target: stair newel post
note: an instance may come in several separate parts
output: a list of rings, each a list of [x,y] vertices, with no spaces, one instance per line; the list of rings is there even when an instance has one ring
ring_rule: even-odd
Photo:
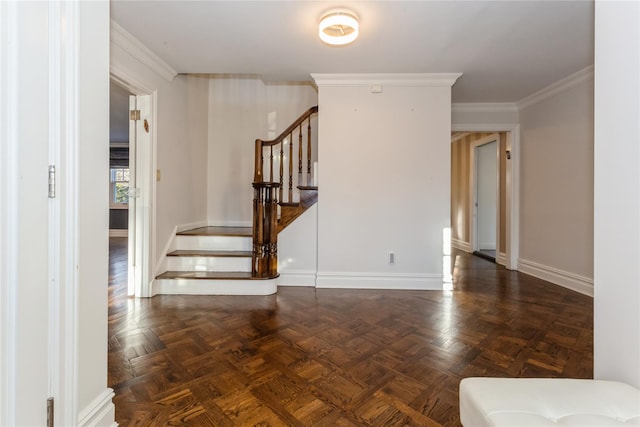
[[[262,182],[263,178],[263,152],[262,140],[256,138],[255,145],[255,163],[254,178],[254,182]]]
[[[262,266],[263,230],[263,213],[264,209],[263,202],[263,188],[260,182],[254,182],[253,185],[254,189],[253,210],[253,226],[252,249],[252,276],[259,276],[263,270]]]
[[[277,273],[277,208],[278,204],[277,193],[279,187],[279,183],[269,182],[254,182],[254,207],[253,230],[252,265],[252,274],[256,277],[274,277]]]
[[[303,143],[302,128],[302,124],[300,124],[298,139],[298,185],[302,185],[303,161]]]
[[[307,136],[307,186],[312,186],[311,175],[311,165],[312,149],[312,145],[311,122],[311,115],[308,119]]]
[[[277,275],[277,236],[278,232],[277,223],[277,207],[278,203],[276,190],[275,186],[267,189],[267,197],[265,211],[266,211],[265,220],[266,231],[265,236],[265,240],[268,242],[265,248],[266,252],[266,260],[265,264],[266,274],[269,277],[273,277]]]
[[[293,143],[293,132],[291,132],[289,136],[289,171],[288,194],[288,198],[287,202],[291,203],[293,200]]]

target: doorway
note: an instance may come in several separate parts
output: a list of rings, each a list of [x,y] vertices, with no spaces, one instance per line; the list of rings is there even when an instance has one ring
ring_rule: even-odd
[[[112,138],[116,136],[122,141],[111,143],[111,153],[115,148],[126,151],[126,161],[121,160],[111,165],[110,198],[119,202],[120,230],[112,231],[111,213],[114,209],[110,209],[110,238],[127,238],[128,296],[145,297],[151,296],[151,286],[153,251],[153,230],[154,217],[152,209],[155,192],[155,182],[151,172],[155,170],[156,153],[152,141],[154,130],[152,117],[155,117],[155,96],[152,92],[128,83],[125,79],[112,74],[111,87],[111,113]]]
[[[483,140],[473,147],[475,163],[473,172],[475,180],[475,186],[473,186],[474,197],[473,230],[475,234],[473,241],[473,254],[495,262],[496,258],[499,224],[498,214],[499,182],[498,157],[498,138],[491,141]]]
[[[453,248],[469,253],[483,249],[495,250],[495,255],[490,254],[497,264],[504,265],[508,270],[517,268],[518,250],[518,191],[517,168],[518,128],[504,125],[457,125],[452,128],[451,147],[451,243]],[[482,168],[484,157],[488,157],[495,162],[495,167],[486,168],[495,172],[486,174],[488,182],[494,184],[497,190],[488,190],[497,197],[494,203],[489,202],[490,207],[495,206],[495,214],[490,210],[488,216],[482,208],[484,199],[480,196],[480,220],[482,225],[482,218],[495,218],[487,227],[478,226],[477,195],[477,158]],[[488,156],[483,156],[483,146],[487,150]],[[495,223],[495,232],[491,229]]]

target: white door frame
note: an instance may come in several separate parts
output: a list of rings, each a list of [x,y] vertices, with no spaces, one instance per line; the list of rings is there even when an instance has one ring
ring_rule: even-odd
[[[519,254],[519,156],[520,134],[520,126],[516,124],[495,123],[473,124],[459,123],[461,124],[452,124],[452,131],[461,132],[506,132],[506,149],[509,153],[510,158],[506,163],[506,187],[505,191],[506,199],[506,211],[505,224],[506,234],[506,246],[504,255],[498,253],[496,260],[499,264],[503,261],[506,268],[512,270],[517,270]]]
[[[135,202],[135,224],[129,223],[129,240],[132,240],[132,229],[141,241],[136,241],[136,249],[139,253],[136,261],[139,272],[134,276],[129,274],[129,281],[134,280],[134,284],[130,288],[129,294],[138,297],[152,297],[152,285],[155,262],[155,231],[156,213],[155,209],[156,187],[155,172],[157,168],[156,120],[157,116],[157,91],[150,88],[129,75],[121,69],[112,66],[110,72],[110,79],[136,96],[146,95],[150,97],[150,148],[144,152],[138,151],[135,159],[139,192],[139,197]]]
[[[495,238],[496,244],[498,250],[500,239],[500,170],[499,166],[500,162],[500,135],[496,133],[472,142],[470,148],[470,165],[471,169],[469,178],[470,180],[470,205],[471,209],[470,234],[470,246],[473,253],[480,249],[479,244],[478,209],[477,203],[478,197],[478,181],[477,183],[478,168],[477,149],[484,145],[496,142],[496,168],[495,172],[496,186],[496,234]]]

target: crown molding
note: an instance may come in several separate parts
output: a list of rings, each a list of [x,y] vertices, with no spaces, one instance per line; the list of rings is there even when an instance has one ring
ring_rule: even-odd
[[[569,89],[594,77],[594,66],[591,65],[538,91],[522,99],[516,103],[518,110],[522,110],[551,97],[561,92]]]
[[[110,27],[111,31],[110,36],[111,43],[121,48],[132,56],[168,81],[171,82],[178,72],[152,51],[126,30],[113,20],[111,20]]]
[[[463,73],[399,73],[397,74],[310,74],[318,87],[323,86],[368,86],[376,84],[381,85],[401,87],[451,87]]]
[[[452,103],[452,112],[457,113],[518,113],[518,108],[516,103],[506,102],[501,103]]]

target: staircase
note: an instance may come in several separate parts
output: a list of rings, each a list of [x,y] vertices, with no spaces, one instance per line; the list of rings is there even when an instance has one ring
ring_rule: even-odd
[[[253,227],[202,227],[176,233],[173,250],[166,254],[165,263],[166,271],[156,277],[154,284],[154,294],[237,295],[269,295],[277,292],[277,234],[318,201],[318,188],[312,184],[312,145],[311,116],[318,112],[317,106],[311,108],[290,125],[278,138],[270,141],[255,140],[255,157],[253,215]],[[294,157],[298,158],[297,173],[294,175]],[[306,121],[306,148],[304,143],[303,125]],[[306,155],[306,169],[303,161]]]
[[[275,293],[277,289],[277,277],[267,278],[255,278],[251,273],[252,243],[252,229],[248,227],[201,227],[176,234],[176,249],[166,255],[166,265],[167,271],[157,276],[153,291],[160,294],[236,295],[267,295]]]

